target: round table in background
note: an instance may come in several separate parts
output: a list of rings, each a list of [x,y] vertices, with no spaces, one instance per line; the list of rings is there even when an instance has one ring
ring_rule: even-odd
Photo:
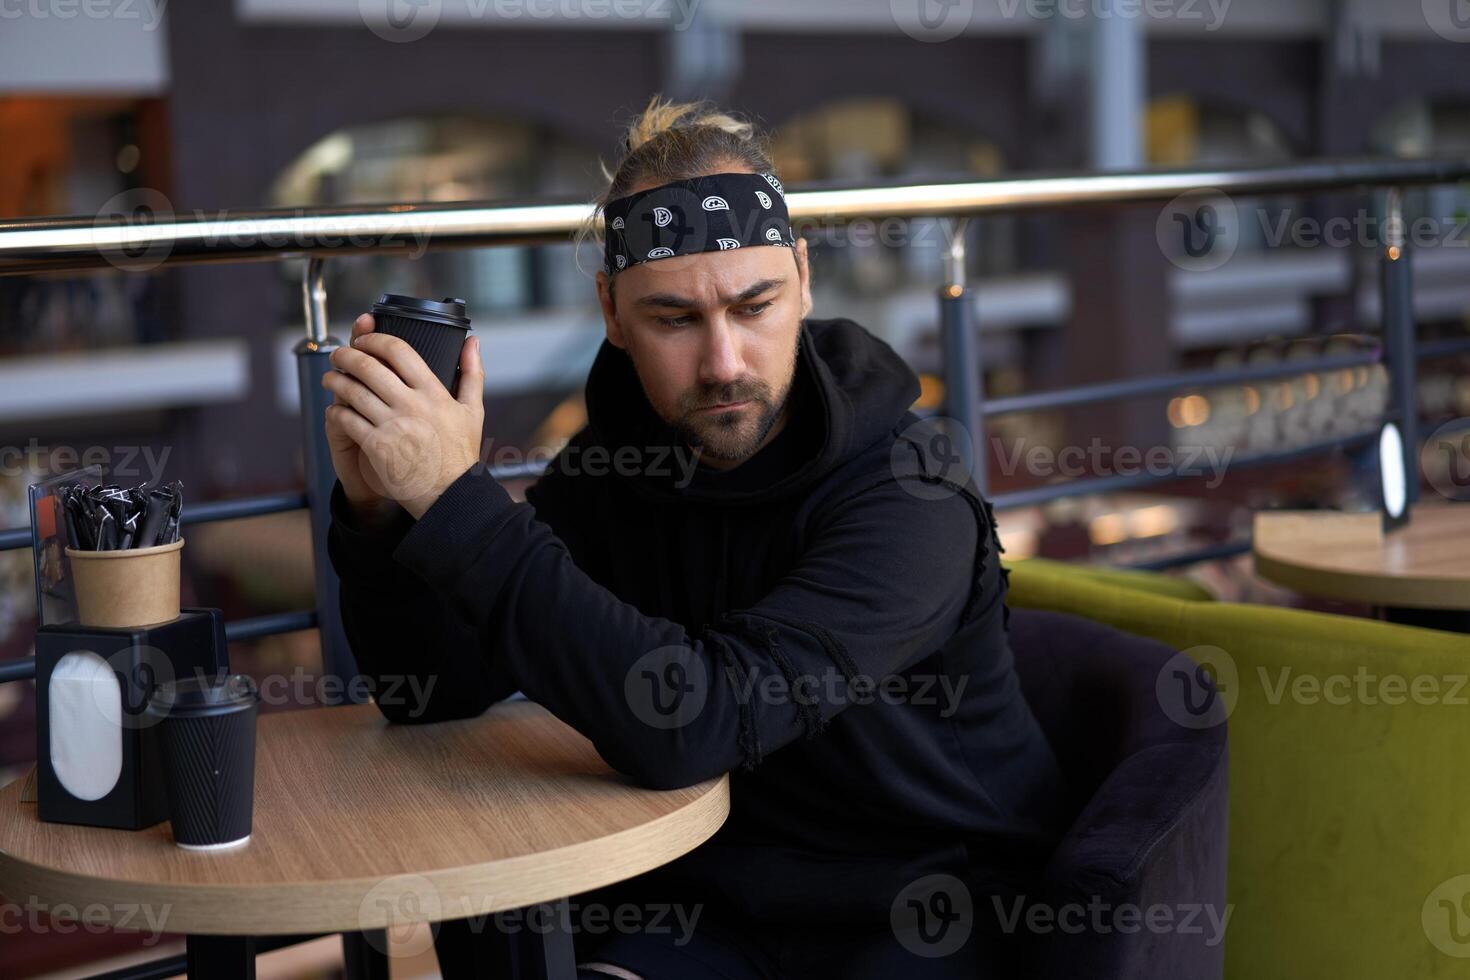
[[[21,781],[0,790],[0,892],[16,903],[110,910],[102,919],[117,926],[127,910],[152,909],[162,931],[188,934],[190,976],[253,976],[254,937],[330,933],[363,936],[382,953],[380,931],[390,926],[473,917],[547,904],[644,873],[688,853],[714,834],[729,813],[727,777],[673,791],[644,790],[611,770],[586,739],[531,701],[497,703],[479,718],[422,725],[389,725],[373,704],[265,714],[258,727],[254,820],[251,840],[240,848],[211,853],[188,852],[173,845],[167,822],[139,832],[40,822],[34,804],[21,801]],[[571,937],[553,932],[535,938],[536,971],[571,976]],[[386,976],[386,959],[359,948],[370,964],[359,973]],[[143,929],[143,916],[121,924]]]
[[[1390,621],[1470,632],[1470,504],[1422,504],[1410,510],[1410,520],[1403,526],[1385,532],[1380,514],[1318,511],[1256,513],[1253,532],[1253,552],[1257,574],[1300,593],[1324,598],[1366,603],[1381,609]]]

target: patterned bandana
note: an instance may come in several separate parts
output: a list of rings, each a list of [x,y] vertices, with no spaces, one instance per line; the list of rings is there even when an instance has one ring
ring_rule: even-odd
[[[605,272],[612,276],[632,265],[675,256],[761,245],[795,246],[795,239],[790,226],[783,185],[773,174],[721,173],[669,183],[611,201],[604,209]]]

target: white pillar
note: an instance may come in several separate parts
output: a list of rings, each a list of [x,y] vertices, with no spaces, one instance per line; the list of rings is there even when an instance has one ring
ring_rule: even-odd
[[[738,77],[742,66],[741,36],[737,27],[712,11],[702,11],[683,26],[672,26],[665,36],[666,56],[664,79],[665,96],[679,100],[705,98],[718,102],[724,99]]]
[[[1091,103],[1091,167],[1098,169],[1135,169],[1144,165],[1143,116],[1146,98],[1146,22],[1139,6],[1116,0],[1094,0],[1092,26]]]

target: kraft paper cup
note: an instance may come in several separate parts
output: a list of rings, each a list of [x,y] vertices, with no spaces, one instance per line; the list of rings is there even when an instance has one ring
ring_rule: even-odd
[[[137,549],[94,551],[64,548],[69,560],[80,622],[83,626],[107,628],[126,628],[152,625],[170,621],[180,616],[181,554],[184,538],[173,543]]]

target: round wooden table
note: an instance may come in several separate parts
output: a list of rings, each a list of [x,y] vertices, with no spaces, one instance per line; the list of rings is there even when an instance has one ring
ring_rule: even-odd
[[[19,781],[0,791],[0,892],[14,902],[113,910],[105,921],[141,929],[140,917],[122,924],[123,910],[157,909],[164,931],[217,937],[360,932],[409,923],[468,918],[550,902],[636,876],[688,853],[715,833],[729,813],[727,777],[673,791],[644,790],[612,771],[585,738],[530,701],[498,703],[479,718],[425,725],[389,725],[373,704],[264,714],[258,728],[253,833],[247,845],[216,853],[189,852],[174,846],[167,822],[136,832],[40,822],[33,803],[21,802]]]
[[[1413,508],[1408,524],[1385,533],[1378,513],[1340,513],[1323,511],[1258,513],[1254,518],[1253,549],[1256,573],[1278,584],[1312,596],[1367,603],[1384,610],[1393,621],[1458,628],[1470,622],[1470,504],[1424,504]]]

